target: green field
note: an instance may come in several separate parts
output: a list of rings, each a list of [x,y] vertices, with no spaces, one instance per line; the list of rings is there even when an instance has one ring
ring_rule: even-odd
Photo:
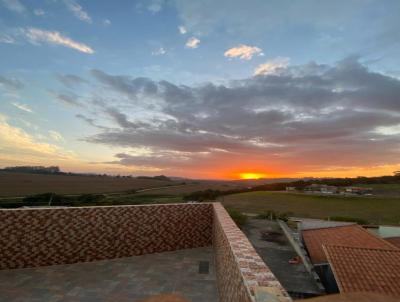
[[[243,193],[224,196],[219,199],[225,207],[237,210],[246,213],[263,213],[269,210],[281,212],[291,212],[293,216],[327,219],[328,217],[337,216],[359,218],[364,219],[371,223],[382,224],[400,224],[400,198],[384,197],[356,197],[334,196],[323,196],[277,192],[258,191],[256,192]]]

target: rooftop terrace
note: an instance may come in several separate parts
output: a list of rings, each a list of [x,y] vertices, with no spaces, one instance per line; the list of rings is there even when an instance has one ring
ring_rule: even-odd
[[[44,209],[16,209],[0,211],[0,267],[1,301],[33,301],[136,301],[162,293],[177,293],[189,301],[241,301],[245,302],[260,301],[291,301],[287,293],[222,206],[218,203],[210,204],[189,204],[95,207]],[[205,273],[209,264],[209,273]]]

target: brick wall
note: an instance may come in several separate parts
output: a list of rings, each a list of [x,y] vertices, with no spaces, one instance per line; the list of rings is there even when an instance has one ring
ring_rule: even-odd
[[[236,225],[227,212],[220,203],[213,203],[213,242],[220,297],[220,302],[229,302],[233,301],[240,302],[250,302],[255,301],[255,295],[256,291],[262,289],[273,296],[279,301],[283,301],[287,302],[291,301],[287,293],[276,278],[257,253],[247,238],[243,233]]]
[[[22,209],[0,210],[0,269],[20,268],[101,260],[188,248],[207,246],[211,245],[212,219],[212,204],[175,204],[171,205],[120,206],[48,209]]]

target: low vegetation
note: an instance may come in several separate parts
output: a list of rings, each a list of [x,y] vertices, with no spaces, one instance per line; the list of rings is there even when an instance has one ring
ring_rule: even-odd
[[[74,196],[68,196],[52,193],[45,193],[28,196],[21,199],[8,199],[0,201],[0,208],[36,207],[61,206],[73,206],[77,207],[82,206],[96,206],[127,205],[150,204],[177,203],[182,202],[182,197],[178,196],[162,195],[158,195],[122,194],[109,196],[101,194],[85,194]]]
[[[236,210],[227,208],[227,210],[229,214],[234,221],[240,228],[244,226],[247,223],[248,217],[242,213]]]
[[[259,214],[254,218],[259,219],[275,220],[277,219],[282,220],[286,222],[290,216],[294,216],[292,212],[279,212],[271,210],[267,210],[264,212]]]
[[[291,212],[293,216],[326,219],[341,218],[348,218],[360,223],[364,222],[368,222],[376,224],[400,224],[400,198],[378,197],[374,196],[368,197],[325,196],[302,194],[298,194],[278,192],[259,191],[257,192],[249,192],[229,195],[218,199],[226,207],[245,213],[266,214],[268,210],[280,213]]]

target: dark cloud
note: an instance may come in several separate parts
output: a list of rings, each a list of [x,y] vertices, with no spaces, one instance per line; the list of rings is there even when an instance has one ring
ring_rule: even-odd
[[[70,94],[60,93],[55,93],[51,92],[51,94],[53,94],[56,100],[61,103],[68,105],[68,106],[83,107],[83,104],[79,101],[79,97],[73,94],[69,93]]]
[[[18,90],[23,88],[24,87],[23,83],[19,80],[14,78],[11,78],[3,76],[0,75],[0,87],[2,86],[6,87],[5,88]]]
[[[299,170],[330,166],[398,164],[400,141],[399,135],[381,132],[379,127],[394,127],[400,125],[400,80],[370,70],[359,62],[356,57],[350,57],[332,66],[313,63],[287,68],[275,74],[233,81],[223,85],[208,84],[193,87],[178,85],[165,81],[155,81],[145,78],[132,78],[128,76],[114,76],[98,70],[92,72],[93,76],[111,93],[123,96],[121,103],[109,100],[97,103],[102,109],[105,116],[112,119],[119,128],[109,128],[85,139],[89,142],[129,148],[145,147],[151,151],[143,157],[130,154],[117,154],[117,162],[125,165],[150,166],[165,169],[179,168],[184,169],[209,169],[223,164],[233,166],[240,162],[247,165],[258,165],[269,169],[287,167]],[[155,105],[157,116],[147,117],[131,110],[150,99]]]
[[[56,77],[59,81],[67,87],[69,88],[73,88],[79,85],[83,84],[87,84],[89,82],[84,79],[80,77],[75,75],[67,74],[61,75],[63,74],[57,74]]]

